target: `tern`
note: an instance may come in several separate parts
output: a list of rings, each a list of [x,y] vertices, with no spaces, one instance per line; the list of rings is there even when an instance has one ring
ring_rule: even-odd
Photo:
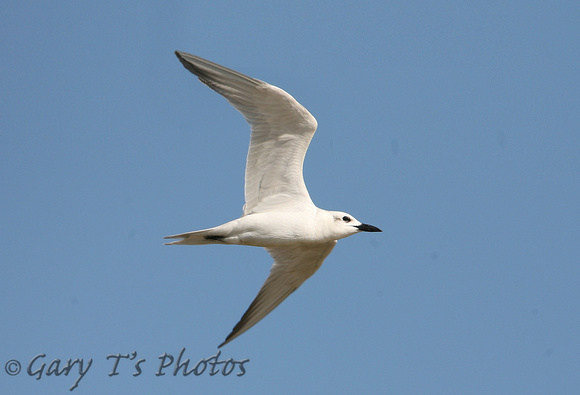
[[[244,117],[251,127],[251,136],[245,171],[245,203],[242,217],[216,227],[169,236],[165,239],[180,239],[166,244],[177,245],[204,245],[208,244],[243,245],[264,247],[274,260],[270,273],[254,300],[230,333],[218,348],[232,341],[257,323],[274,309],[319,269],[324,260],[331,252],[338,240],[360,232],[382,232],[377,227],[359,222],[351,215],[344,212],[323,210],[315,206],[310,197],[303,179],[303,162],[308,147],[317,127],[317,120],[288,93],[277,87],[191,54],[175,51],[176,55],[186,69],[198,77],[200,81],[227,99]]]

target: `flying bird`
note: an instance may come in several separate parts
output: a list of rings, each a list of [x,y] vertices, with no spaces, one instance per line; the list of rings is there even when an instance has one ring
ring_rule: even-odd
[[[319,269],[323,261],[331,252],[338,240],[360,232],[382,232],[377,227],[359,222],[351,215],[344,212],[323,210],[315,206],[310,197],[303,179],[303,162],[308,147],[317,127],[317,120],[288,93],[277,87],[191,54],[175,51],[176,55],[186,69],[198,77],[200,81],[227,99],[244,117],[251,127],[251,136],[245,172],[245,203],[241,217],[222,225],[207,229],[167,236],[166,239],[180,239],[166,244],[180,245],[231,244],[264,247],[274,260],[269,275],[247,310],[220,347],[224,346],[259,322]]]

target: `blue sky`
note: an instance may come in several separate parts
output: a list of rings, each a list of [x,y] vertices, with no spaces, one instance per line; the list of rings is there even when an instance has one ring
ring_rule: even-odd
[[[177,2],[4,2],[0,6],[0,88],[0,247],[1,365],[15,370],[7,361],[18,360],[23,368],[17,376],[0,371],[0,385],[5,393],[67,393],[79,376],[76,364],[68,375],[31,376],[25,372],[36,355],[31,373],[59,358],[61,370],[68,359],[94,360],[73,393],[269,393],[516,394],[571,394],[580,392],[580,175],[580,6],[575,2],[270,2],[248,1]],[[283,88],[310,110],[320,124],[305,161],[305,178],[312,198],[320,208],[348,211],[362,221],[381,227],[384,233],[362,234],[341,240],[319,271],[263,321],[221,350],[219,360],[247,361],[244,375],[172,375],[156,376],[163,354],[184,355],[193,365],[210,358],[251,302],[268,273],[271,261],[264,249],[234,246],[164,247],[162,236],[219,225],[240,215],[243,203],[243,173],[250,128],[236,111],[181,66],[173,50],[193,53]],[[109,377],[114,362],[106,355],[136,353],[134,361],[120,360],[117,376]],[[132,377],[139,359],[142,375]]]

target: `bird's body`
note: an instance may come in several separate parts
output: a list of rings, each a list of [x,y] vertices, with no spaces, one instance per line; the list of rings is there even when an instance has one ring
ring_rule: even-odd
[[[246,119],[251,126],[252,132],[246,166],[244,215],[239,218],[216,227],[166,237],[180,239],[167,244],[195,245],[210,244],[232,244],[264,247],[274,259],[270,274],[247,311],[220,347],[229,342],[250,328],[276,307],[318,269],[334,247],[337,240],[361,231],[380,232],[375,226],[363,224],[347,213],[323,210],[315,206],[311,200],[303,180],[302,171],[304,156],[317,126],[315,118],[291,96],[281,89],[198,57],[181,52],[175,53],[184,66],[193,73],[205,84],[225,97]]]
[[[173,238],[184,238],[171,244],[197,245],[202,244],[231,244],[264,247],[271,247],[288,245],[324,243],[348,236],[352,234],[347,227],[343,235],[337,235],[332,225],[335,220],[333,216],[327,211],[313,207],[312,209],[298,212],[266,212],[247,215],[213,228],[171,236]],[[341,218],[347,214],[339,213]]]

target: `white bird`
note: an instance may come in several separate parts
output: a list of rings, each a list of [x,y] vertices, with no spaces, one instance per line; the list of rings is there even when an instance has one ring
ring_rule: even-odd
[[[382,232],[378,227],[361,223],[348,213],[322,210],[316,207],[311,200],[303,179],[303,161],[308,147],[317,127],[317,120],[290,95],[281,89],[191,54],[176,51],[177,56],[185,68],[197,76],[201,82],[226,98],[244,117],[251,127],[251,137],[245,172],[245,203],[242,217],[216,227],[165,237],[179,240],[167,244],[191,245],[214,244],[232,244],[264,247],[274,260],[270,273],[250,306],[219,348],[228,343],[249,329],[268,314],[319,269],[323,261],[330,253],[338,240],[362,231],[371,232]]]

